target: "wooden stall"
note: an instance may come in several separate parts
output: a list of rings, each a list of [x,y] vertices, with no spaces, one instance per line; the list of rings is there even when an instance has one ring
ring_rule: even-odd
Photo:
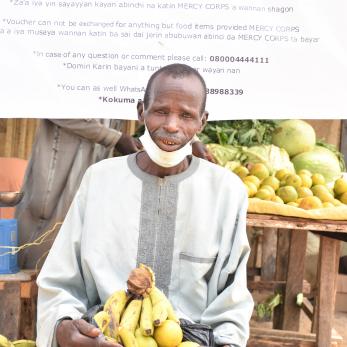
[[[12,157],[24,159],[28,159],[30,155],[32,146],[34,140],[37,127],[39,120],[37,119],[24,119],[4,118],[0,120],[0,157]]]
[[[248,228],[261,228],[263,244],[261,259],[261,264],[256,263],[257,246],[254,248],[250,258],[254,260],[254,272],[249,275],[249,287],[251,291],[262,289],[281,292],[283,302],[275,310],[273,316],[273,329],[258,328],[252,327],[248,347],[273,347],[277,346],[296,347],[337,347],[342,338],[332,332],[332,322],[335,299],[339,246],[340,240],[347,240],[347,222],[324,221],[255,214],[248,214],[247,221]],[[0,275],[0,307],[6,307],[6,310],[0,310],[0,331],[6,333],[10,339],[28,338],[32,340],[35,336],[35,315],[37,290],[35,283],[36,274],[22,272],[17,275]],[[39,120],[35,119],[0,119],[0,156],[28,159]],[[309,121],[314,127],[318,137],[341,148],[347,159],[347,121],[333,120]],[[304,264],[308,230],[320,236],[320,247],[318,259],[317,292],[305,287],[304,274]],[[300,315],[303,311],[311,320],[311,333],[303,333],[299,331]],[[136,129],[136,121],[127,121],[123,131],[131,135]],[[297,296],[303,292],[304,297],[300,307],[297,303]],[[308,299],[308,294],[313,301]]]
[[[345,160],[347,163],[347,119],[346,119],[342,121],[341,126],[341,136],[340,149],[341,151],[344,155]]]
[[[266,245],[265,252],[262,256],[263,260],[259,275],[260,279],[256,281],[249,280],[249,290],[263,288],[279,292],[282,297],[282,304],[276,307],[273,317],[273,328],[287,331],[292,333],[283,334],[270,330],[263,330],[262,335],[259,330],[254,329],[248,346],[260,346],[254,341],[262,340],[261,346],[277,346],[282,337],[283,346],[287,346],[285,342],[290,334],[295,338],[289,346],[312,346],[322,347],[335,346],[338,340],[342,340],[337,335],[332,340],[332,325],[335,300],[340,244],[339,240],[347,241],[347,223],[343,221],[314,220],[291,217],[285,217],[272,215],[248,214],[247,221],[248,227],[262,228],[264,237],[263,241]],[[317,291],[313,294],[314,300],[313,304],[304,298],[299,307],[297,300],[298,295],[305,294],[304,279],[305,254],[307,242],[307,231],[313,232],[320,236],[320,246],[318,258],[317,285]],[[311,334],[306,335],[299,332],[300,313],[303,310],[312,322]]]
[[[0,333],[4,335],[11,340],[28,339],[35,339],[36,333],[36,314],[37,292],[36,279],[37,275],[35,271],[30,271],[26,270],[15,274],[5,275],[0,275]]]

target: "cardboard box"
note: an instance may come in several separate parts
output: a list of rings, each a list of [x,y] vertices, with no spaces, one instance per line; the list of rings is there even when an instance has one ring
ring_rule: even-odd
[[[335,306],[335,311],[342,312],[347,312],[347,275],[338,274],[337,283],[336,301]]]

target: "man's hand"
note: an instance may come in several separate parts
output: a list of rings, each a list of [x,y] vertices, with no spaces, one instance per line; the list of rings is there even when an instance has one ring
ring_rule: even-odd
[[[106,341],[104,337],[101,333],[99,329],[88,323],[82,319],[77,320],[64,320],[59,323],[56,329],[56,337],[59,347],[117,347],[115,346],[122,347],[121,345]]]
[[[138,150],[142,149],[142,146],[140,141],[128,135],[123,133],[121,137],[118,141],[115,147],[121,154],[125,155],[137,152]]]
[[[193,155],[194,155],[200,158],[205,159],[213,163],[215,163],[215,161],[212,155],[208,150],[204,144],[200,141],[194,141],[192,145],[192,149]]]

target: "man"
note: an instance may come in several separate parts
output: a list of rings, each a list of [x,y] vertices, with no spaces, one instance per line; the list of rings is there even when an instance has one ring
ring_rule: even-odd
[[[16,209],[16,216],[18,223],[20,245],[28,244],[43,236],[45,232],[53,228],[56,223],[63,221],[85,172],[90,165],[100,160],[112,156],[115,147],[121,154],[129,154],[135,152],[142,147],[139,141],[126,134],[120,132],[121,122],[116,120],[92,119],[41,119],[33,147],[32,154],[26,171],[24,184],[22,189],[24,196],[21,202]],[[27,248],[19,253],[19,264],[21,269],[33,269],[41,267],[59,229],[58,227],[44,239],[44,242]]]
[[[19,245],[32,243],[39,238],[44,238],[44,242],[31,246],[19,253],[19,264],[21,269],[30,269],[41,268],[45,258],[59,230],[58,226],[45,238],[44,233],[52,229],[55,224],[63,221],[84,174],[89,166],[103,159],[111,157],[116,149],[118,154],[126,155],[137,151],[143,147],[138,140],[120,131],[123,124],[122,120],[90,119],[42,119],[36,137],[23,188],[24,197],[16,211],[16,217],[18,221],[19,235]],[[193,145],[193,154],[208,160],[212,160],[211,156],[200,141],[195,141]]]
[[[206,96],[205,82],[197,71],[186,65],[174,64],[162,68],[152,75],[146,88],[143,110],[140,114],[140,120],[146,124],[145,134],[140,138],[145,151],[125,157],[108,159],[92,166],[86,173],[62,227],[38,279],[39,290],[38,311],[38,347],[57,346],[63,347],[86,346],[110,347],[115,345],[99,337],[99,330],[79,319],[84,312],[99,301],[104,302],[116,290],[125,288],[128,274],[140,262],[152,267],[156,275],[156,285],[167,294],[180,317],[207,324],[213,327],[216,344],[222,345],[246,346],[253,302],[246,286],[246,266],[249,250],[245,229],[246,225],[247,194],[242,183],[238,177],[225,169],[191,155],[191,141],[195,134],[202,130],[208,115],[205,110]]]

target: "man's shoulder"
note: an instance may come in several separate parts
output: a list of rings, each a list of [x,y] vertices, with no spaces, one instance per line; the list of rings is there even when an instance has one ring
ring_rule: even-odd
[[[128,166],[127,163],[129,155],[126,156],[122,156],[104,159],[90,166],[90,170],[94,173],[101,173],[109,171],[113,171],[118,169],[121,168],[125,170],[129,167]]]
[[[225,168],[221,166],[210,162],[206,160],[202,159],[199,158],[201,171],[203,171],[212,175],[216,176],[216,178],[230,180],[233,182],[242,183],[242,182],[239,177],[228,169]]]
[[[214,185],[217,185],[219,189],[232,190],[233,192],[238,191],[243,194],[245,193],[246,189],[241,179],[235,174],[228,169],[203,159],[199,159],[200,163],[199,165],[200,171],[204,178],[212,180]]]

